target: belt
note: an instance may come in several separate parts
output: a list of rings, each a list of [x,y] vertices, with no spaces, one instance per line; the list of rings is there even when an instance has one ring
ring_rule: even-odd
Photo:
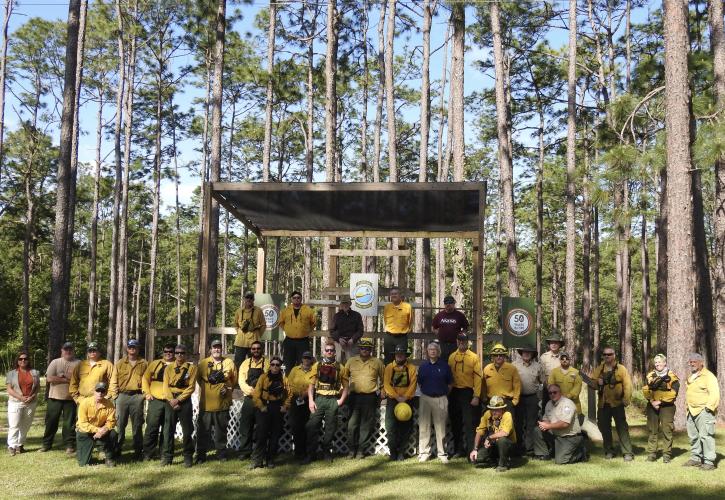
[[[133,391],[124,391],[120,392],[123,394],[130,395],[137,395],[142,393],[142,391],[140,390],[135,390]]]
[[[375,395],[377,395],[377,392],[375,391],[371,392],[353,392],[352,394],[364,396]]]
[[[407,336],[409,332],[398,333],[388,332],[387,331],[385,332],[387,335],[396,336]]]
[[[316,394],[316,397],[328,398],[332,398],[337,399],[340,397],[337,395],[326,395]]]
[[[566,438],[564,439],[571,438],[575,438],[582,437],[583,435],[582,433],[578,433],[578,434],[563,436],[556,436],[560,438]]]
[[[447,394],[432,395],[424,394],[427,397],[433,398],[437,398],[447,396]]]

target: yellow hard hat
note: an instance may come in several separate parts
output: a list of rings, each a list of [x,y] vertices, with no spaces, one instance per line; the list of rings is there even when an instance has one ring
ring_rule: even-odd
[[[396,404],[394,410],[394,414],[397,420],[402,422],[409,421],[412,417],[412,409],[408,403],[404,402],[400,402]]]
[[[493,396],[492,396],[487,406],[487,408],[492,410],[499,409],[504,409],[506,408],[506,404],[504,399],[501,396],[495,395]]]
[[[508,354],[508,350],[500,343],[496,343],[490,352],[490,354],[495,355],[506,355]]]

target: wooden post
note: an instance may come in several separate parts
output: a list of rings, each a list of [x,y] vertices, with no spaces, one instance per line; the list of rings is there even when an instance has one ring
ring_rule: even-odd
[[[339,249],[339,240],[336,236],[328,239],[329,243],[329,247],[324,250],[328,253],[329,259],[329,287],[338,287],[338,255],[337,255],[329,251]],[[336,311],[337,307],[327,307],[326,313],[322,316],[326,318],[326,326],[322,329],[326,330],[329,329]]]
[[[266,238],[261,238],[257,237],[257,257],[256,280],[256,293],[265,293],[266,268]]]
[[[202,226],[201,271],[201,280],[199,332],[198,354],[200,359],[204,358],[207,351],[207,339],[209,323],[209,293],[210,245],[210,228],[209,219],[211,211],[212,198],[211,195],[211,183],[205,183],[203,190],[203,197],[204,201]]]
[[[483,285],[485,273],[485,238],[486,194],[487,182],[484,181],[483,186],[479,191],[479,222],[478,241],[474,242],[473,261],[474,268],[473,277],[473,331],[476,335],[477,351],[481,362],[483,362],[483,338],[484,334],[482,322],[483,297],[484,291]]]

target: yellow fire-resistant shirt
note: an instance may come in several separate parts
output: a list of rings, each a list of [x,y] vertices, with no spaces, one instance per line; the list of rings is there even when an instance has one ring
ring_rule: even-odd
[[[252,309],[240,308],[236,310],[235,315],[234,323],[237,332],[234,344],[235,347],[250,347],[253,342],[259,340],[266,328],[266,322],[261,308],[253,305]],[[249,325],[246,332],[241,329],[246,320],[249,320]]]
[[[112,402],[108,398],[103,398],[100,402],[100,407],[96,406],[95,398],[90,397],[86,397],[81,402],[78,409],[78,418],[76,428],[78,432],[92,433],[94,434],[100,430],[100,428],[105,427],[112,429],[116,426],[116,419],[115,408]]]
[[[394,361],[385,366],[384,377],[384,387],[386,395],[391,398],[396,398],[400,396],[404,397],[408,400],[412,399],[415,394],[417,386],[417,371],[415,366],[407,362],[401,366]]]
[[[313,383],[313,377],[315,373],[313,369],[314,365],[309,368],[306,372],[301,365],[296,365],[290,372],[287,378],[290,389],[291,395],[295,397],[301,397],[303,398],[307,396],[309,386]]]
[[[286,336],[293,339],[301,339],[308,338],[311,332],[314,328],[316,324],[316,314],[312,308],[304,304],[300,307],[297,317],[294,313],[294,307],[291,305],[287,306],[280,314],[279,325],[284,331]]]
[[[615,407],[622,405],[628,406],[631,400],[632,392],[632,382],[629,373],[623,365],[617,363],[611,376],[608,375],[613,370],[605,363],[601,363],[593,372],[591,378],[595,384],[600,377],[604,379],[605,383],[599,395],[598,407],[603,408],[605,404]]]
[[[109,389],[109,394],[117,395],[122,392],[138,391],[142,390],[142,382],[143,376],[147,368],[147,364],[146,360],[142,358],[138,358],[133,366],[126,355],[116,362]]]
[[[113,364],[109,361],[104,359],[96,362],[92,367],[89,360],[84,360],[77,364],[72,374],[69,387],[69,391],[74,400],[79,403],[82,398],[93,396],[96,386],[99,382],[103,382],[107,384],[109,388],[109,396],[113,398],[117,395],[110,391],[110,384],[114,369]]]
[[[385,331],[393,335],[400,335],[405,334],[411,331],[413,317],[411,304],[404,301],[402,301],[397,305],[390,303],[385,305],[383,312]]]
[[[482,417],[478,427],[476,429],[476,433],[482,436],[486,434],[493,434],[502,431],[507,433],[507,437],[513,442],[517,442],[512,415],[509,411],[505,411],[502,415],[501,419],[497,420],[492,417],[492,410],[487,410]]]
[[[146,395],[150,394],[155,399],[164,400],[166,396],[164,389],[164,375],[165,371],[172,363],[167,363],[162,359],[156,359],[149,364],[143,376],[142,385],[143,394]]]
[[[269,368],[269,361],[263,356],[256,360],[251,357],[244,360],[240,366],[239,370],[238,379],[240,388],[245,396],[251,396],[254,391],[254,385],[250,385],[248,382],[248,378],[250,369],[259,370],[263,370],[257,375],[260,375],[267,372]],[[256,377],[257,381],[260,377]]]
[[[649,401],[658,401],[669,404],[674,402],[677,396],[679,390],[680,384],[679,380],[675,373],[670,370],[669,369],[666,375],[671,379],[667,382],[662,381],[658,383],[656,389],[652,392],[650,385],[654,383],[658,377],[656,371],[651,371],[646,378],[646,384],[642,387],[644,397]]]
[[[176,399],[180,401],[184,401],[191,397],[196,388],[197,374],[197,367],[194,363],[188,362],[180,363],[175,362],[164,369],[163,383],[164,399],[169,400]]]
[[[360,356],[354,356],[348,360],[346,366],[349,376],[349,383],[350,391],[356,393],[363,393],[367,394],[372,393],[381,388],[384,374],[384,364],[379,358],[371,357],[364,361]]]
[[[489,400],[492,396],[496,395],[511,399],[514,405],[518,404],[521,392],[521,382],[518,372],[514,366],[508,362],[504,362],[500,369],[496,370],[494,362],[487,364],[483,371],[483,377],[485,385],[487,397]]]
[[[449,356],[448,363],[453,374],[453,387],[458,388],[472,388],[474,397],[480,397],[482,384],[482,373],[480,361],[478,355],[469,349],[462,353],[458,349]]]
[[[315,387],[314,395],[329,396],[340,396],[344,388],[348,387],[349,381],[349,375],[345,366],[338,362],[330,363],[320,361],[314,365],[313,370],[312,382]]]
[[[201,389],[199,401],[200,401],[200,410],[210,412],[224,411],[230,408],[232,401],[232,391],[233,387],[236,383],[236,371],[233,360],[227,358],[223,358],[219,361],[215,361],[211,356],[200,361],[198,365],[197,380]],[[208,380],[208,376],[213,371],[219,371],[223,372],[225,378],[223,383],[211,384]],[[227,388],[223,397],[221,394],[221,390],[226,387]]]
[[[259,409],[265,408],[268,401],[275,401],[282,400],[285,407],[289,408],[292,397],[287,377],[280,373],[281,377],[279,384],[281,387],[281,392],[277,393],[280,389],[278,386],[275,390],[270,391],[274,382],[269,377],[269,371],[259,378],[252,394],[254,406]]]
[[[563,396],[571,400],[576,406],[578,414],[582,414],[581,404],[579,398],[583,382],[579,370],[570,366],[565,372],[561,367],[554,368],[548,378],[547,385],[554,384],[559,385]]]
[[[700,372],[690,375],[687,379],[687,383],[686,400],[689,412],[693,417],[698,415],[706,408],[713,412],[716,412],[719,404],[720,397],[718,381],[714,374],[704,367]]]

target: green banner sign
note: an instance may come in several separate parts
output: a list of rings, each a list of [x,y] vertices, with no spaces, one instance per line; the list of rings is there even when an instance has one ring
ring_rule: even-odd
[[[535,322],[535,304],[533,300],[529,298],[513,297],[503,297],[501,315],[504,346],[508,348],[537,348]]]
[[[281,310],[285,307],[285,296],[281,294],[256,293],[255,296],[255,305],[261,308],[267,325],[267,328],[260,339],[265,340],[280,340],[281,336],[278,325]]]

